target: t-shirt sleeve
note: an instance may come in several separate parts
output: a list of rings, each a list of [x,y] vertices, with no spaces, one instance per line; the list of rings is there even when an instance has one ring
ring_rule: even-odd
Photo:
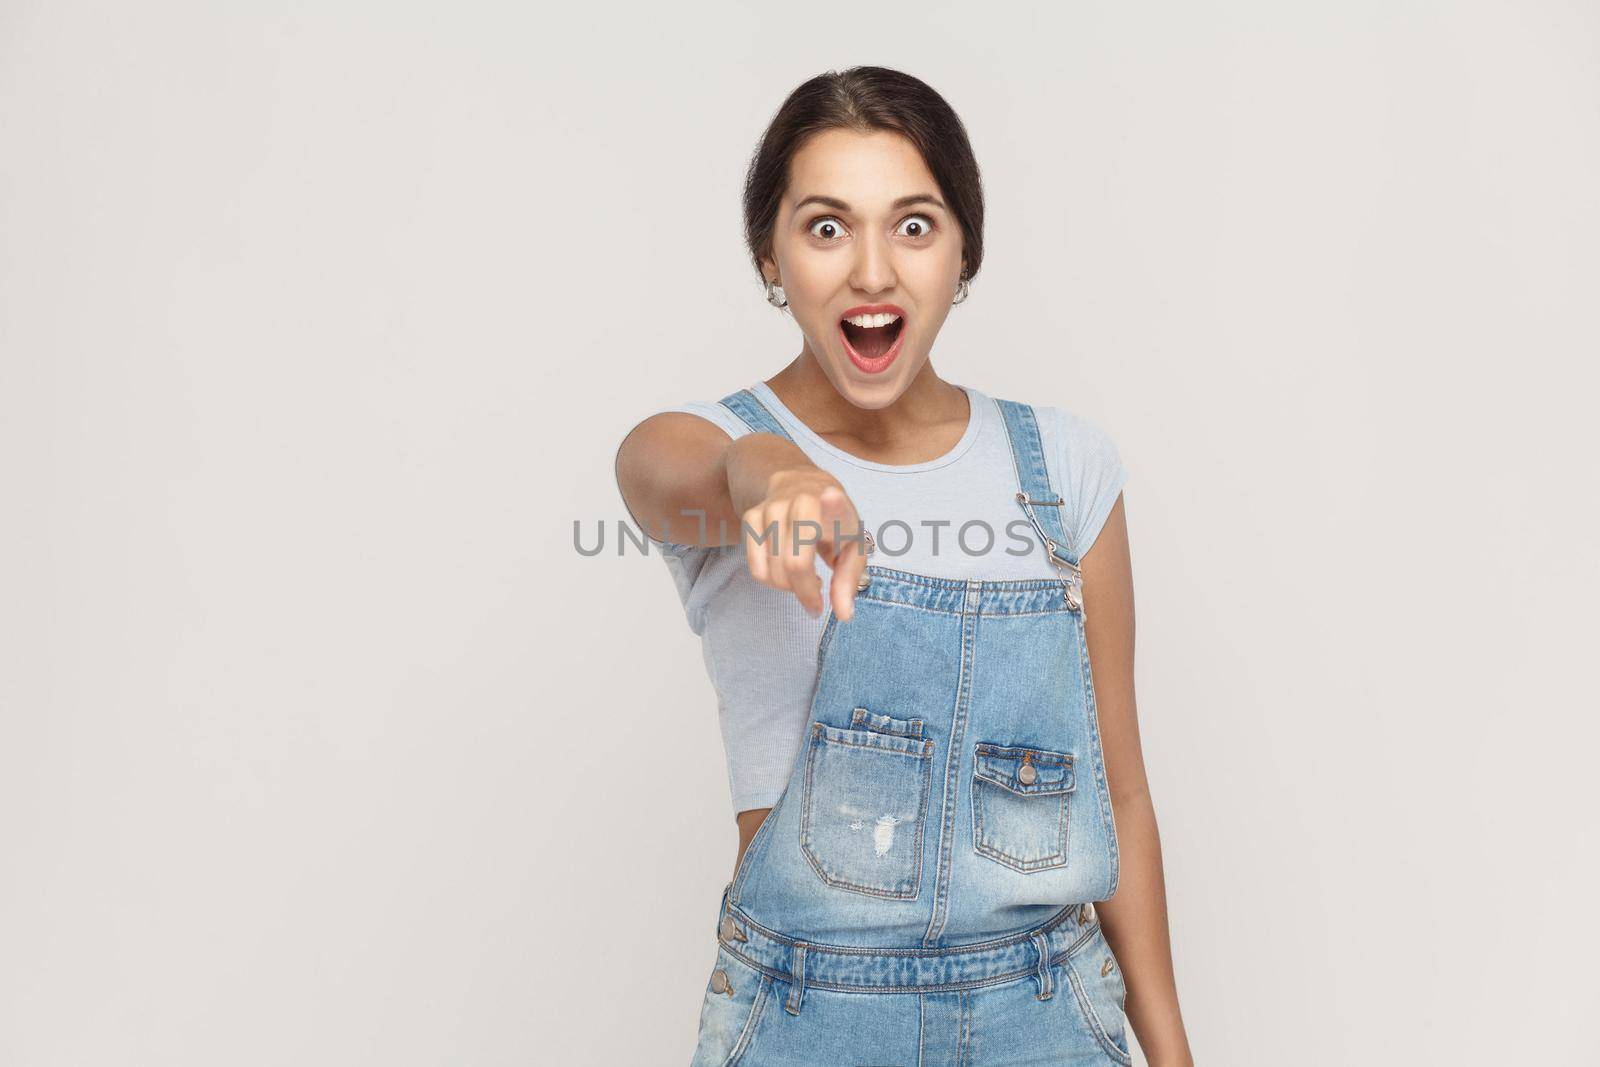
[[[1056,427],[1056,466],[1052,472],[1068,505],[1073,548],[1080,560],[1094,543],[1128,478],[1128,473],[1115,442],[1098,424],[1069,410],[1058,407],[1052,409]]]
[[[749,432],[749,427],[736,415],[721,403],[701,401],[689,401],[663,410],[696,415],[714,423],[735,439]],[[629,510],[629,519],[648,540],[664,554],[681,558],[704,550],[701,546],[661,540],[651,535]],[[694,516],[685,516],[681,521],[693,525]],[[671,529],[678,529],[678,522],[674,521]],[[617,491],[621,497],[620,484]],[[627,506],[624,498],[625,511]]]

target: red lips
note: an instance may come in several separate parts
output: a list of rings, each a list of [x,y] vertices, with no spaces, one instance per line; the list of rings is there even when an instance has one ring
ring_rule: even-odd
[[[898,355],[905,335],[906,315],[901,306],[891,303],[862,304],[849,309],[841,315],[839,328],[842,341],[852,363],[865,374],[879,374],[886,370]],[[887,326],[872,328],[856,327],[846,322],[845,318],[871,314],[894,314],[898,318]]]

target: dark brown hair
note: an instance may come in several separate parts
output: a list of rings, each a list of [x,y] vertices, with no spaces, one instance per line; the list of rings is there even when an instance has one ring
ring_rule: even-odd
[[[942,96],[916,76],[876,66],[857,66],[841,72],[830,71],[805,81],[790,94],[771,121],[748,167],[743,196],[746,243],[759,274],[763,257],[771,257],[776,216],[788,181],[790,161],[810,136],[825,130],[838,128],[867,132],[880,130],[901,133],[917,147],[963,235],[964,278],[971,279],[981,266],[984,205],[979,170],[962,122]]]

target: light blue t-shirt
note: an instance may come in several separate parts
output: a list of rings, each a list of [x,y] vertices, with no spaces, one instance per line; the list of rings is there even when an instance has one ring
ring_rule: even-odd
[[[1061,577],[1016,501],[1016,471],[1000,409],[988,395],[966,385],[972,415],[964,435],[945,455],[919,464],[891,465],[860,459],[821,439],[790,412],[764,382],[750,387],[812,462],[839,480],[877,544],[871,563],[935,577],[1002,579]],[[691,629],[701,637],[705,665],[716,696],[734,812],[772,806],[784,790],[806,728],[817,677],[816,649],[830,613],[827,590],[832,568],[817,560],[825,609],[819,617],[808,616],[793,593],[768,587],[750,576],[744,546],[667,545],[653,539],[676,583]],[[1076,559],[1088,552],[1128,478],[1114,442],[1095,423],[1062,408],[1034,405],[1051,480],[1066,502],[1061,519]],[[751,431],[737,416],[716,402],[692,401],[670,409],[707,418],[735,439]],[[694,518],[674,519],[670,540],[693,539]]]

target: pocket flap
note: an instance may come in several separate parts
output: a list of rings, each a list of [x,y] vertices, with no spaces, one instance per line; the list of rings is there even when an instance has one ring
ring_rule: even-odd
[[[923,738],[925,720],[918,718],[898,719],[882,713],[873,712],[863,707],[857,707],[853,709],[851,725],[857,728],[863,727],[880,732],[918,738]]]
[[[1056,794],[1070,791],[1074,788],[1073,755],[1023,746],[1003,746],[979,741],[975,748],[974,775],[1019,794],[1027,795]],[[1025,763],[1032,771],[1023,772]]]

